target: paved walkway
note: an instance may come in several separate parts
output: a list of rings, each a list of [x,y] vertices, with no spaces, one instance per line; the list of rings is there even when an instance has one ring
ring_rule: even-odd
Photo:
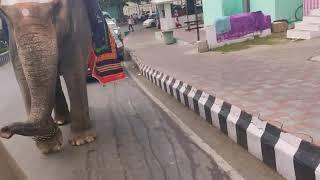
[[[256,114],[260,114],[261,119],[270,121],[271,123],[302,138],[320,145],[320,122],[319,118],[320,114],[320,62],[312,62],[308,60],[311,56],[320,54],[320,39],[310,41],[292,42],[284,45],[268,46],[261,46],[242,51],[225,54],[213,52],[198,54],[193,46],[178,44],[169,46],[163,45],[163,43],[155,40],[153,30],[141,30],[131,34],[125,39],[125,43],[128,48],[134,50],[137,55],[147,64],[163,72],[173,76],[207,92],[223,99],[249,112]]]
[[[174,35],[178,40],[186,42],[191,44],[195,44],[197,41],[197,32],[196,30],[188,31],[184,30],[187,28],[181,28],[176,30],[175,29]],[[206,37],[205,36],[205,29],[200,29],[199,32],[201,42],[203,39],[204,41]]]

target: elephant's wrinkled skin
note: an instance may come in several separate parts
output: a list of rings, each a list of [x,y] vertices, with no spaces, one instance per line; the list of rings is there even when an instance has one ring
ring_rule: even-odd
[[[60,151],[62,143],[62,135],[60,130],[55,122],[62,123],[67,123],[71,121],[71,137],[69,141],[72,145],[81,145],[95,141],[96,135],[91,125],[89,115],[86,83],[87,63],[91,42],[91,36],[90,25],[88,19],[87,10],[82,0],[36,0],[15,0],[9,5],[4,2],[10,2],[10,0],[0,0],[1,4],[0,9],[5,16],[10,28],[10,49],[12,56],[12,62],[14,69],[24,100],[28,118],[26,123],[14,123],[1,129],[0,136],[4,138],[10,138],[14,135],[32,136],[42,153],[50,153]],[[70,113],[61,86],[59,75],[62,75],[65,79],[70,99]],[[51,115],[54,108],[55,114],[54,121]]]

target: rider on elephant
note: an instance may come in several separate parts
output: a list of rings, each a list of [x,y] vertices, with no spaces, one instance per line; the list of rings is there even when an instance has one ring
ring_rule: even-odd
[[[85,0],[85,3],[87,7],[90,21],[90,23],[93,35],[93,43],[94,49],[96,53],[108,50],[110,49],[110,40],[108,34],[108,27],[105,20],[101,9],[97,1],[98,0]]]

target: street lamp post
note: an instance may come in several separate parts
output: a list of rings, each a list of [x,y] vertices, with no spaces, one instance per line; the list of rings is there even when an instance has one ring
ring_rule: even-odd
[[[195,4],[194,2],[195,10],[195,18],[196,22],[197,36],[197,41],[200,41],[200,37],[199,26],[199,22],[198,13],[197,2],[198,1],[194,0]]]

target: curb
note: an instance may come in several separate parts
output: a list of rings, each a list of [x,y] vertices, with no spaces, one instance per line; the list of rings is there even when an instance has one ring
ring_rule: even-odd
[[[163,73],[153,68],[142,63],[140,59],[134,55],[132,51],[127,52],[133,61],[137,64],[142,75],[154,84],[173,97],[182,104],[195,112],[199,115],[211,125],[219,129],[236,143],[244,148],[251,154],[276,171],[285,178],[291,180],[320,180],[320,147],[312,144],[293,135],[282,131],[281,129],[265,121],[260,120],[259,117],[242,110],[235,106],[188,84],[169,75]]]
[[[6,64],[10,61],[10,54],[8,50],[7,52],[5,52],[1,54],[0,55],[0,67]]]

